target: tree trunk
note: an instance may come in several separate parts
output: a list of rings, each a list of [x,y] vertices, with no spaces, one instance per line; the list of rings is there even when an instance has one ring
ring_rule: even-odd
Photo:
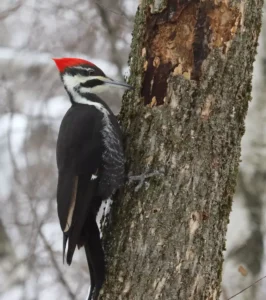
[[[121,114],[121,121],[125,136],[125,145],[128,171],[135,175],[147,172],[159,171],[161,175],[147,179],[146,184],[136,192],[132,183],[126,185],[115,200],[112,211],[112,224],[105,236],[108,274],[101,299],[128,299],[132,300],[177,299],[182,300],[219,299],[221,276],[226,231],[234,193],[240,156],[240,144],[244,129],[244,122],[250,98],[252,66],[254,59],[260,27],[262,1],[247,0],[243,1],[188,1],[160,0],[146,1],[142,0],[136,16],[130,61],[131,72],[130,83],[136,88],[124,96]]]

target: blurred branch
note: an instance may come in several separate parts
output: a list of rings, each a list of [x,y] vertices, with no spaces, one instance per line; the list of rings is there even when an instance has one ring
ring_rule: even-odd
[[[13,152],[12,149],[10,138],[12,132],[11,130],[12,126],[9,126],[10,130],[8,134],[8,147],[14,171],[14,178],[17,183],[23,190],[26,195],[27,195],[29,204],[30,206],[32,215],[34,220],[33,225],[34,223],[35,230],[37,227],[37,230],[38,234],[42,241],[50,257],[55,270],[56,270],[58,278],[61,283],[65,288],[71,300],[75,300],[75,298],[76,298],[74,294],[71,290],[64,277],[63,273],[60,268],[57,262],[52,249],[41,229],[44,222],[45,221],[39,222],[38,223],[38,218],[35,206],[34,207],[34,202],[29,192],[24,190],[23,188],[23,184],[20,179],[19,173],[19,169],[17,165],[15,157]],[[13,113],[11,113],[10,122],[12,121],[12,117]],[[32,247],[33,249],[36,247]]]
[[[110,53],[113,63],[117,66],[120,76],[122,76],[123,62],[121,58],[121,56],[117,50],[116,43],[117,39],[116,34],[116,30],[109,20],[109,17],[107,13],[108,11],[105,7],[99,4],[99,2],[95,1],[99,15],[101,18],[102,22],[106,29],[108,34],[108,40],[110,44],[111,49]]]
[[[11,7],[6,10],[2,11],[0,11],[0,20],[2,20],[6,18],[11,14],[15,12],[22,6],[23,2],[23,0],[19,0],[21,1],[18,1],[15,5]]]
[[[65,288],[70,298],[70,299],[75,300],[76,296],[74,294],[71,290],[63,275],[63,274],[57,262],[52,249],[45,236],[41,230],[41,227],[39,230],[39,235],[46,248],[46,249],[49,254],[54,267],[57,272],[58,277],[61,283]]]
[[[259,182],[265,182],[265,175],[261,172],[257,171],[250,180],[250,183],[246,183],[244,176],[243,171],[240,171],[238,178],[238,186],[239,192],[243,195],[243,199],[250,219],[250,224],[252,224],[252,228],[249,237],[240,245],[231,250],[228,254],[228,258],[233,258],[237,261],[244,263],[253,274],[254,276],[259,274],[261,270],[262,266],[262,261],[264,250],[262,227],[262,222],[263,204],[262,197],[264,193],[259,187]]]
[[[113,10],[108,7],[104,5],[99,1],[95,1],[95,4],[103,9],[104,9],[114,14],[125,17],[128,21],[132,22],[133,20],[128,17],[124,12],[120,11],[121,12]]]
[[[235,294],[226,300],[230,300],[234,298],[242,293],[248,289],[255,285],[261,281],[266,278],[266,275],[264,276],[253,283],[239,292]]]
[[[10,240],[7,234],[2,221],[0,218],[0,260],[5,259],[9,256],[14,257],[14,253],[11,245]]]

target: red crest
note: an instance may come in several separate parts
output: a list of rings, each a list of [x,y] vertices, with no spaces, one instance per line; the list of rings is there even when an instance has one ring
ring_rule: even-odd
[[[87,64],[89,66],[95,66],[94,64],[84,59],[74,58],[53,58],[54,62],[55,62],[57,67],[61,74],[67,67],[77,66],[82,64],[85,65]]]

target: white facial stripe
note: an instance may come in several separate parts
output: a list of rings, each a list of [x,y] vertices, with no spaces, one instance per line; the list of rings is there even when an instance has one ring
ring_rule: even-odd
[[[78,75],[73,76],[66,73],[67,74],[63,75],[63,80],[65,85],[69,92],[70,92],[81,83],[83,83],[87,81],[88,79],[88,77],[86,77]]]
[[[66,225],[64,231],[65,232],[67,232],[69,229],[72,223],[72,220],[75,206],[77,193],[78,181],[78,177],[76,176],[74,180],[74,184],[73,188],[71,201],[68,214]]]
[[[98,109],[102,111],[105,115],[109,115],[109,112],[104,108],[102,104],[96,102],[90,101],[85,98],[76,90],[75,89],[79,84],[88,80],[88,77],[76,76],[74,76],[74,77],[68,74],[66,74],[63,76],[63,80],[66,87],[69,92],[73,97],[74,101],[77,103],[89,105],[93,105],[94,106]],[[88,88],[83,88],[86,89],[84,92],[91,92],[93,91]],[[93,77],[89,77],[95,79],[100,77],[95,76]]]
[[[105,78],[107,77],[101,76],[90,76],[85,78],[87,78],[87,80],[92,80],[96,79],[100,80],[104,82],[109,79]]]
[[[79,66],[75,66],[71,68],[84,70],[91,71],[89,70],[94,71],[92,68]]]
[[[91,93],[98,94],[103,92],[106,91],[107,87],[103,84],[101,85],[95,86],[91,88],[83,87],[82,87],[78,90],[82,93]]]
[[[95,80],[95,79],[103,81],[110,80],[102,76],[83,76],[78,74],[74,76],[67,74],[67,73],[63,75],[63,81],[67,89],[72,95],[75,101],[76,102],[84,104],[88,104],[86,100],[82,97],[80,95],[77,91],[76,89],[80,86],[81,83],[84,83],[90,80]],[[82,93],[92,93],[97,94],[107,90],[108,86],[104,84],[102,84],[91,88],[85,87],[83,87],[79,88],[79,92]]]

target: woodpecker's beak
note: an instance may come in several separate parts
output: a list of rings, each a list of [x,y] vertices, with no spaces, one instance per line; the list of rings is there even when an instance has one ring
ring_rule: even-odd
[[[127,84],[127,83],[122,82],[118,82],[106,77],[104,80],[104,83],[115,87],[115,86],[120,87],[124,87],[124,88],[132,90],[133,88],[132,86]]]

